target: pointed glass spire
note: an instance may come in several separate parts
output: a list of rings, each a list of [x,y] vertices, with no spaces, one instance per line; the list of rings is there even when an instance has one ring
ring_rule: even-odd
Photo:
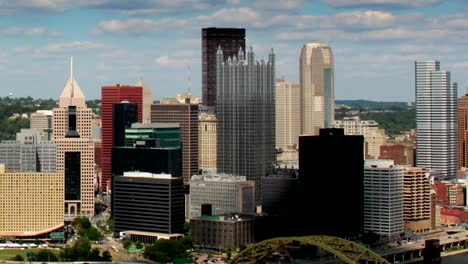
[[[216,55],[217,54],[218,55],[222,55],[223,53],[220,45],[219,44],[217,51]]]
[[[244,53],[242,49],[242,47],[240,47],[238,52],[238,56],[239,60],[244,60]]]

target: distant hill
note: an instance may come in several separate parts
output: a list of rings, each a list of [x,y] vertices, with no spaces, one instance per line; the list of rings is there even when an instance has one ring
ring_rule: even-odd
[[[388,105],[392,105],[405,104],[405,105],[409,102],[390,102],[376,101],[364,100],[360,99],[358,100],[335,100],[335,104],[338,105],[357,105],[361,106],[368,105],[383,105],[381,104]]]
[[[56,107],[58,103],[56,99],[35,99],[31,97],[0,97],[0,140],[8,140],[15,139],[17,133],[23,128],[29,128],[30,124],[29,119],[30,114],[38,110],[51,110]],[[100,112],[100,100],[88,100],[86,102],[88,107],[93,109],[94,113],[99,114]],[[16,116],[20,116],[24,114],[29,118],[14,118]]]

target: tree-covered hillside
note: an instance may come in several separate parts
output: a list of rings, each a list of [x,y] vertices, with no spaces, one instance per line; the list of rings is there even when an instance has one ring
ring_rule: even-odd
[[[359,100],[354,101],[337,101],[337,108],[335,112],[335,117],[337,120],[342,119],[345,117],[359,116],[363,120],[374,120],[379,123],[379,127],[384,128],[387,134],[393,136],[400,134],[403,131],[409,131],[416,128],[416,109],[412,106],[408,106],[408,103],[396,102],[378,102]]]
[[[0,97],[0,140],[15,139],[16,133],[20,131],[21,128],[29,128],[30,124],[29,118],[30,114],[38,110],[51,110],[57,106],[57,101],[53,99],[34,99],[30,97],[10,98],[12,97]],[[100,113],[100,100],[91,100],[87,102],[88,107],[93,108],[94,113]]]

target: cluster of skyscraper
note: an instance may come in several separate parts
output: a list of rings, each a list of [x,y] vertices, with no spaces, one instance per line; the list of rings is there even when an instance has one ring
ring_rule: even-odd
[[[271,48],[267,60],[256,58],[252,48],[245,48],[245,29],[205,28],[202,32],[202,106],[189,94],[173,99],[154,101],[150,90],[142,80],[136,86],[118,85],[102,87],[101,108],[102,136],[93,138],[93,127],[99,126],[85,102],[85,98],[73,75],[73,69],[54,111],[41,111],[34,114],[33,130],[22,130],[15,141],[3,141],[0,145],[0,188],[7,189],[14,173],[43,173],[43,177],[31,177],[26,186],[29,190],[34,188],[34,181],[42,181],[31,194],[49,192],[43,184],[51,185],[48,203],[31,210],[46,220],[38,220],[39,225],[30,227],[0,224],[0,235],[25,236],[20,233],[29,228],[35,236],[63,228],[63,219],[69,220],[79,215],[92,216],[95,211],[94,191],[102,191],[112,195],[111,209],[115,222],[115,234],[146,242],[162,237],[178,237],[183,231],[184,217],[192,219],[194,243],[209,247],[240,246],[262,238],[284,235],[324,234],[357,237],[365,232],[374,232],[388,238],[395,238],[407,228],[423,232],[435,227],[435,211],[430,193],[429,174],[445,178],[455,177],[459,164],[465,164],[468,155],[460,155],[468,149],[456,142],[467,142],[466,130],[459,132],[459,122],[467,122],[468,109],[462,117],[457,115],[457,84],[450,81],[450,73],[441,71],[439,61],[415,62],[416,85],[417,129],[416,167],[399,167],[399,161],[378,160],[385,135],[376,122],[356,119],[334,120],[334,60],[331,48],[323,43],[309,43],[303,46],[299,60],[299,84],[275,79],[275,54]],[[17,221],[11,207],[4,204],[0,209],[9,217],[7,221]],[[11,191],[0,192],[0,198],[13,204]],[[22,188],[19,181],[15,181],[15,190]],[[47,218],[42,210],[53,212]]]

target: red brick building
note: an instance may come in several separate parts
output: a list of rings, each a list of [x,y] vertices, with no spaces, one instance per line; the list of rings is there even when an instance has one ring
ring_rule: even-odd
[[[379,159],[389,159],[394,160],[396,166],[397,165],[407,165],[414,166],[414,150],[412,146],[413,145],[394,144],[392,145],[384,145],[380,147],[380,154]]]
[[[434,182],[434,183],[432,186],[432,187],[435,191],[437,196],[436,197],[437,203],[443,205],[448,205],[449,203],[448,191],[448,187],[447,183],[443,182]]]
[[[104,192],[107,189],[111,189],[111,155],[113,143],[113,105],[124,101],[128,101],[131,103],[137,104],[138,108],[138,122],[142,122],[143,100],[143,88],[140,86],[136,86],[120,85],[118,84],[114,86],[102,86],[101,105],[102,131],[102,150],[101,154],[102,170],[102,179],[101,188]]]
[[[441,224],[451,226],[460,224],[464,223],[468,223],[468,212],[463,209],[455,208],[441,208]]]

